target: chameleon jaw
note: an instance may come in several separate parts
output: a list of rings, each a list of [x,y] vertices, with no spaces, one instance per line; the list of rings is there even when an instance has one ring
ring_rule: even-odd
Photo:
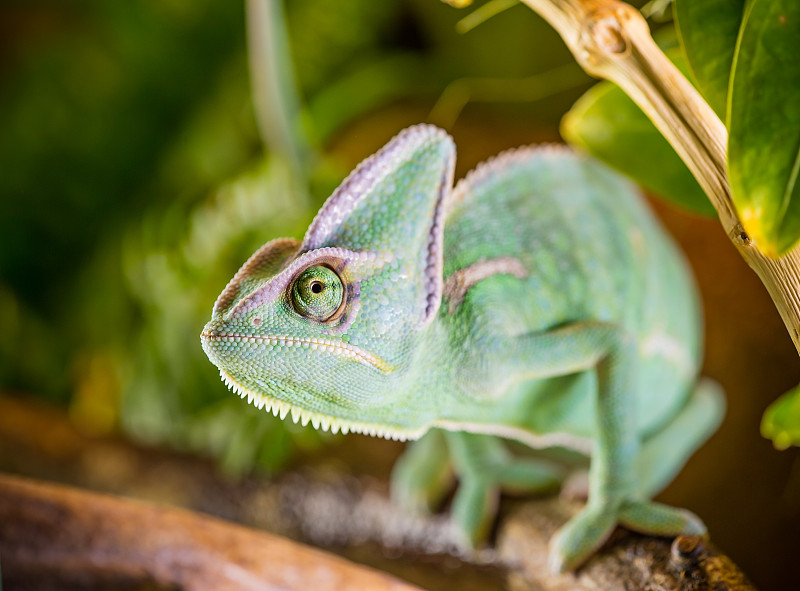
[[[365,423],[345,420],[320,414],[281,400],[262,394],[244,386],[224,370],[220,368],[220,375],[222,380],[232,391],[258,408],[266,410],[282,420],[291,415],[292,422],[307,426],[310,422],[314,429],[345,434],[349,432],[385,438],[397,441],[415,440],[419,438],[426,432],[427,428],[412,430],[398,429],[372,423]]]
[[[383,359],[353,345],[339,341],[317,338],[300,338],[284,336],[259,336],[235,335],[225,335],[204,331],[201,335],[202,341],[227,340],[246,342],[260,342],[275,346],[298,346],[335,354],[372,367],[383,373],[390,373],[396,369]]]

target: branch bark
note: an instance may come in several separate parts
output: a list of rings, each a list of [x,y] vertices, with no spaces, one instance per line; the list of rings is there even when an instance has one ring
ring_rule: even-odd
[[[414,578],[422,586],[441,589],[508,589],[512,591],[624,591],[643,587],[655,591],[755,591],[738,568],[708,542],[689,538],[680,541],[642,536],[619,530],[577,574],[551,575],[546,565],[552,533],[580,508],[580,503],[554,498],[516,502],[500,521],[496,546],[474,553],[462,549],[446,515],[410,516],[389,502],[387,483],[332,471],[328,462],[269,481],[253,478],[241,484],[215,477],[211,464],[177,454],[137,448],[121,441],[89,439],[74,429],[64,416],[45,406],[34,407],[0,395],[0,469],[24,470],[42,477],[70,478],[74,484],[183,504],[196,510],[212,511],[252,527],[270,530],[273,536],[193,513],[0,475],[0,552],[4,589],[50,589],[58,579],[60,589],[129,588],[234,589],[231,572],[263,581],[262,590],[283,584],[282,589],[368,589],[417,590],[390,577],[290,541],[285,536],[333,549],[379,568]],[[375,448],[376,441],[350,441],[352,462],[364,465],[364,447]],[[331,452],[341,459],[343,445]]]
[[[745,230],[733,203],[727,172],[727,132],[724,125],[700,95],[654,43],[645,20],[635,8],[618,0],[521,0],[551,24],[561,36],[583,69],[591,75],[607,79],[621,87],[638,105],[670,143],[696,178],[716,209],[723,228],[741,255],[763,282],[773,300],[799,353],[800,349],[800,249],[796,248],[779,259],[772,259],[763,253]]]
[[[3,560],[3,580],[9,589],[181,589],[187,591],[207,589],[222,591],[260,590],[305,591],[309,589],[329,589],[333,591],[422,591],[388,575],[282,538],[183,510],[152,505],[9,476],[0,475],[0,554]]]
[[[0,554],[3,560],[3,580],[8,589],[110,589],[165,589],[237,591],[252,589],[298,591],[307,589],[397,591],[422,591],[389,575],[283,538],[184,510],[148,504],[0,474]],[[737,567],[710,544],[698,538],[658,539],[620,532],[576,574],[552,575],[547,567],[548,543],[554,531],[579,509],[579,504],[553,498],[523,503],[506,518],[501,526],[496,552],[483,552],[479,562],[506,566],[506,586],[512,591],[571,591],[647,589],[654,591],[756,591]],[[334,539],[341,545],[393,539],[395,550],[428,553],[431,537],[446,541],[451,532],[444,520],[403,517],[384,496],[362,484],[332,484],[302,477],[274,485],[273,494],[291,496],[297,505],[294,517],[311,538]],[[263,514],[264,519],[273,520],[282,518]]]
[[[731,560],[707,541],[694,536],[681,536],[674,540],[643,536],[617,530],[610,541],[605,544],[601,552],[573,575],[556,576],[548,573],[546,561],[549,540],[555,531],[559,527],[580,508],[579,504],[558,499],[525,502],[504,521],[498,543],[498,553],[507,563],[519,565],[509,577],[511,591],[593,591],[626,591],[632,589],[646,589],[650,591],[756,591],[753,586]]]

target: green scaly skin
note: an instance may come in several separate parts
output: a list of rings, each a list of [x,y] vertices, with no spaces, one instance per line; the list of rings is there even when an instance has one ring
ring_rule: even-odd
[[[565,446],[591,457],[588,504],[555,535],[551,543],[551,567],[558,571],[572,569],[586,560],[618,524],[650,534],[704,533],[705,527],[695,515],[649,501],[716,427],[723,413],[722,395],[711,382],[698,382],[700,317],[694,288],[681,257],[628,182],[598,164],[558,147],[526,148],[506,153],[477,168],[452,189],[455,148],[448,134],[422,124],[405,130],[350,175],[321,209],[302,242],[282,238],[266,244],[247,261],[218,298],[201,338],[204,350],[232,389],[259,407],[327,430],[359,432],[405,440],[427,435],[399,463],[393,476],[393,494],[406,504],[420,506],[435,501],[447,485],[450,467],[460,476],[452,513],[469,542],[479,543],[488,532],[500,490],[546,490],[558,485],[562,471],[551,463],[513,457],[498,438],[515,439],[534,448]]]

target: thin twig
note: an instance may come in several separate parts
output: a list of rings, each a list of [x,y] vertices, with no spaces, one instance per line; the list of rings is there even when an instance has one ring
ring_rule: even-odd
[[[479,102],[534,102],[586,84],[587,76],[571,62],[525,78],[463,78],[457,79],[447,85],[429,114],[428,121],[448,129],[453,126],[467,104]]]

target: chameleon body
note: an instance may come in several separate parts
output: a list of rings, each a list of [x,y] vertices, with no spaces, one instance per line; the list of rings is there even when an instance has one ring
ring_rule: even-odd
[[[691,513],[649,501],[716,427],[723,410],[721,394],[712,383],[696,380],[700,360],[699,311],[693,284],[681,256],[628,182],[597,163],[559,147],[522,148],[482,164],[452,189],[455,148],[447,133],[422,124],[406,130],[360,165],[325,203],[301,242],[282,238],[266,244],[247,261],[218,298],[201,338],[204,350],[232,389],[258,406],[317,427],[404,439],[422,438],[395,467],[393,493],[408,504],[419,505],[442,490],[443,475],[452,465],[461,481],[451,510],[462,531],[475,543],[486,535],[500,489],[545,490],[558,482],[561,472],[550,463],[512,456],[499,438],[516,440],[534,448],[568,447],[590,458],[588,504],[557,533],[551,543],[551,566],[556,570],[572,569],[591,555],[617,525],[656,535],[705,532],[704,524]]]

